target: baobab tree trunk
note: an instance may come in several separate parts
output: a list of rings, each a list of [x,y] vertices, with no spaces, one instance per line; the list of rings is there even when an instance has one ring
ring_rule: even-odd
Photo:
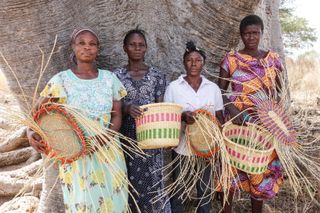
[[[238,28],[240,20],[246,15],[256,13],[263,17],[266,27],[263,43],[264,48],[272,48],[282,53],[282,46],[278,15],[279,0],[213,0],[209,1],[197,0],[134,0],[130,1],[108,0],[62,0],[58,1],[38,0],[8,0],[0,2],[0,50],[16,75],[26,96],[24,99],[16,79],[4,60],[0,58],[0,67],[8,80],[11,91],[15,93],[23,110],[31,110],[26,106],[31,103],[41,67],[41,49],[45,56],[44,61],[46,61],[53,44],[55,36],[59,36],[55,50],[45,74],[41,80],[39,90],[43,88],[44,84],[56,73],[70,66],[69,56],[70,52],[69,43],[69,36],[75,27],[87,26],[96,30],[99,34],[102,44],[98,61],[100,68],[110,69],[126,64],[126,56],[122,49],[122,42],[125,32],[129,29],[138,27],[146,31],[148,46],[146,62],[162,69],[172,80],[183,72],[182,57],[187,40],[194,40],[198,46],[203,48],[208,56],[207,69],[212,75],[217,74],[220,62],[225,53],[233,48],[237,48],[240,44],[239,30]],[[51,170],[45,172],[44,195],[56,180],[55,172]],[[52,190],[51,195],[56,205],[50,203],[51,208],[61,209],[61,196],[58,190]],[[40,202],[41,206],[39,210],[47,212],[47,204]]]

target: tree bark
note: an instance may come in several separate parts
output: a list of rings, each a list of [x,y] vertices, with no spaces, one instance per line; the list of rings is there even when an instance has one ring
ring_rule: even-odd
[[[214,0],[210,1],[196,0],[178,0],[174,1],[162,0],[135,0],[129,1],[107,0],[62,0],[58,1],[36,0],[9,0],[0,2],[0,51],[11,66],[21,84],[22,88],[20,88],[13,74],[3,59],[0,59],[0,68],[8,79],[9,87],[16,95],[22,108],[26,113],[31,109],[27,107],[32,101],[41,66],[41,56],[40,47],[44,53],[45,63],[53,45],[54,37],[58,35],[57,46],[38,89],[37,94],[54,74],[70,67],[69,53],[70,55],[69,36],[76,26],[89,26],[98,32],[101,42],[101,47],[98,62],[99,67],[109,69],[124,65],[127,61],[126,56],[122,49],[122,42],[125,32],[138,26],[146,31],[148,50],[145,61],[163,70],[171,81],[184,72],[182,61],[182,56],[185,50],[185,43],[190,40],[194,40],[206,52],[208,57],[206,67],[211,74],[217,75],[222,57],[231,49],[239,47],[240,39],[238,26],[241,19],[246,15],[256,13],[262,16],[267,26],[263,40],[263,47],[267,49],[271,48],[282,52],[282,46],[279,28],[278,10],[279,0]],[[63,212],[63,203],[60,185],[56,182],[58,172],[57,168],[46,168],[44,173],[45,179],[39,207],[39,212]],[[0,157],[0,167],[10,164],[10,159],[17,163],[29,159],[29,163],[37,158],[30,158],[31,154],[30,147],[21,151],[16,150],[23,142],[21,137],[15,137],[0,145],[0,152],[4,152]],[[6,184],[16,189],[22,187],[22,183],[17,185]],[[19,158],[12,156],[19,155]]]

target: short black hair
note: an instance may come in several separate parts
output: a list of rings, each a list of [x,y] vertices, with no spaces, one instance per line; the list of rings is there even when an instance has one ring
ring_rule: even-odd
[[[144,40],[147,46],[146,36],[145,38],[145,32],[143,30],[136,28],[137,29],[133,29],[127,32],[124,38],[123,42],[123,46],[126,46],[127,45],[130,38],[133,34],[137,34],[143,37]]]
[[[241,20],[240,25],[240,34],[242,35],[245,28],[250,25],[259,25],[261,28],[262,33],[264,29],[264,25],[262,20],[259,16],[255,15],[249,15],[245,17]]]
[[[185,52],[183,56],[183,60],[185,60],[185,59],[189,54],[193,52],[197,52],[203,57],[204,61],[206,60],[206,56],[205,52],[197,47],[196,46],[193,41],[188,41],[186,44],[186,48]]]

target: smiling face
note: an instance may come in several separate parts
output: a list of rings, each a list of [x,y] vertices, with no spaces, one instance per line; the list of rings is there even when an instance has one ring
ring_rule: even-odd
[[[184,61],[184,65],[187,73],[187,76],[200,76],[202,69],[204,65],[204,59],[201,55],[201,54],[195,51],[190,53],[185,57]]]
[[[129,36],[127,43],[124,46],[124,50],[127,54],[129,59],[131,60],[138,61],[143,61],[147,48],[147,45],[145,39],[139,34],[135,33]]]
[[[78,62],[90,63],[94,61],[96,58],[98,51],[98,41],[95,35],[88,31],[84,31],[77,35],[72,44],[72,48],[75,54],[75,56]]]
[[[241,38],[245,46],[245,49],[252,50],[257,50],[259,45],[260,40],[262,33],[261,27],[260,25],[252,24],[254,25],[249,25],[245,27],[241,35]]]

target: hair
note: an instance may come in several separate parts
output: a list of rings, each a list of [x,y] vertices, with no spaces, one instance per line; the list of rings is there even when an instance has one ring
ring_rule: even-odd
[[[183,56],[183,60],[185,60],[185,59],[190,53],[194,52],[198,52],[202,57],[204,61],[206,60],[206,56],[205,52],[197,47],[196,46],[193,41],[189,41],[186,43],[186,47],[185,52]]]
[[[147,41],[145,36],[145,32],[143,30],[136,28],[137,29],[133,29],[127,32],[125,35],[123,42],[123,46],[126,46],[128,44],[129,40],[132,35],[137,34],[141,36],[141,38],[142,36],[144,40],[146,45],[147,45]]]
[[[242,35],[245,28],[250,25],[259,25],[261,28],[262,33],[264,29],[264,25],[262,20],[259,16],[255,15],[249,15],[245,17],[241,20],[240,25],[240,34]]]

